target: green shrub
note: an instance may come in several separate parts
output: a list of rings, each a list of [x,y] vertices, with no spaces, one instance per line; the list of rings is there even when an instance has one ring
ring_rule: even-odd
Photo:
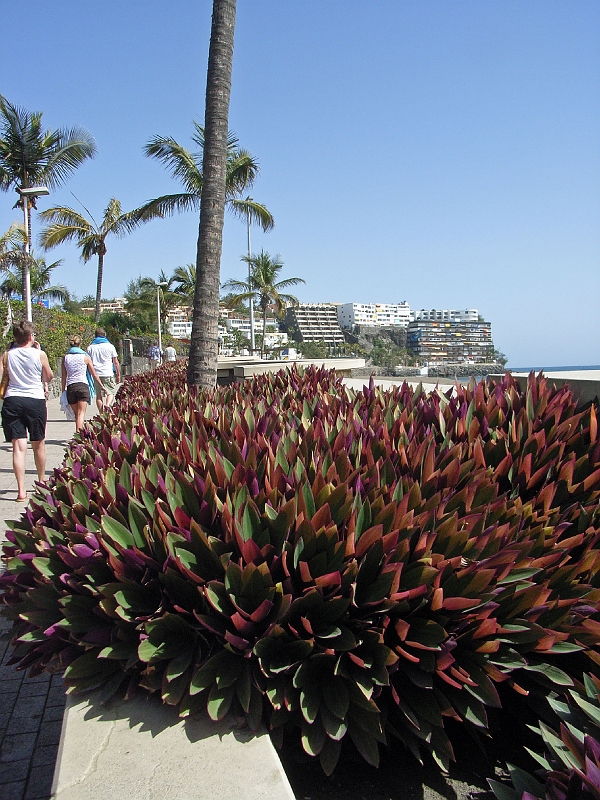
[[[311,369],[302,375],[293,370],[202,393],[186,391],[184,363],[179,362],[127,381],[113,410],[91,422],[70,445],[64,465],[35,494],[22,520],[13,524],[4,549],[7,568],[0,584],[5,611],[14,622],[14,663],[36,672],[63,669],[69,691],[100,689],[104,698],[141,687],[177,707],[182,717],[204,708],[215,721],[234,708],[244,713],[253,729],[263,720],[278,743],[285,728],[298,731],[306,752],[319,757],[327,774],[334,769],[346,733],[366,760],[377,765],[379,745],[397,737],[416,755],[427,749],[444,769],[454,755],[445,720],[452,719],[464,731],[487,732],[489,707],[501,714],[501,696],[508,691],[544,697],[555,687],[570,686],[598,663],[600,445],[596,406],[579,411],[569,388],[549,389],[544,378],[532,376],[524,394],[508,374],[499,385],[476,384],[428,394],[409,388],[349,390],[333,372]]]
[[[69,348],[69,338],[73,335],[81,336],[85,348],[94,337],[95,323],[90,317],[72,315],[57,308],[48,309],[43,306],[34,304],[32,308],[32,316],[37,332],[37,337],[48,356],[52,370],[56,369],[57,360],[63,356]],[[7,301],[0,301],[0,347],[4,350],[12,342],[12,327],[7,331],[6,336],[1,336],[7,316]],[[25,303],[20,301],[11,301],[11,307],[14,321],[25,318]]]

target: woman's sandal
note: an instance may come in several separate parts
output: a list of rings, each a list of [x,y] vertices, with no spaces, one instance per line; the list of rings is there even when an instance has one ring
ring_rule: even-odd
[[[22,498],[17,496],[16,501],[18,503],[26,503],[28,500],[29,499],[27,495],[26,496]]]

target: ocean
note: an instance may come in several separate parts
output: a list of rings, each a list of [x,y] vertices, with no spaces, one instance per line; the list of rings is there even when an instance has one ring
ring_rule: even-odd
[[[600,365],[556,366],[538,366],[518,367],[507,364],[506,369],[516,372],[529,372],[533,371],[537,373],[543,370],[544,372],[569,371],[600,370]]]

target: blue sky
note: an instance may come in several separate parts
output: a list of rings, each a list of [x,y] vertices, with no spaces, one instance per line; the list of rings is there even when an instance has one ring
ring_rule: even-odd
[[[238,0],[230,127],[262,165],[252,195],[270,208],[277,224],[270,234],[252,229],[252,248],[282,255],[285,276],[306,279],[295,293],[304,302],[409,302],[412,308],[477,308],[491,324],[495,343],[513,366],[600,364],[600,4],[596,1],[496,0]],[[191,146],[191,119],[202,121],[212,3],[207,0],[59,0],[53,3],[29,0],[25,20],[22,1],[2,0],[3,43],[0,53],[0,92],[16,105],[43,112],[47,127],[82,125],[95,136],[99,155],[39,206],[76,205],[72,192],[99,218],[112,195],[127,209],[179,187],[160,164],[142,155],[143,144],[157,133]],[[125,239],[107,243],[103,296],[121,296],[129,280],[195,261],[198,220],[192,213],[148,224]],[[48,255],[65,260],[55,277],[80,296],[95,292],[95,262],[83,265],[74,246],[65,246]],[[246,237],[244,224],[226,216],[221,278],[243,278]],[[0,196],[0,225],[4,231],[17,216],[12,193]]]

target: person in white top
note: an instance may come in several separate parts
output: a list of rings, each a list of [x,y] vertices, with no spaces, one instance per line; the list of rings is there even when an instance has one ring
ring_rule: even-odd
[[[168,345],[164,351],[164,360],[167,362],[173,362],[177,360],[177,353],[175,349],[172,345]]]
[[[13,325],[14,347],[7,351],[5,360],[0,361],[0,381],[4,371],[4,362],[9,375],[9,379],[1,414],[3,431],[7,442],[12,442],[13,450],[13,468],[17,483],[17,502],[26,502],[27,498],[25,483],[25,467],[28,432],[33,451],[35,464],[39,481],[44,482],[46,463],[45,439],[47,411],[43,382],[50,382],[54,376],[46,355],[35,340],[33,323],[24,320]]]
[[[100,379],[95,370],[90,356],[81,348],[81,336],[75,335],[70,338],[71,348],[63,358],[62,371],[62,391],[66,390],[67,400],[75,415],[75,428],[77,433],[83,426],[87,407],[91,400],[90,389],[88,382],[88,371],[96,386],[100,383]]]
[[[102,412],[104,406],[110,407],[114,401],[117,385],[120,381],[120,366],[115,348],[106,337],[105,329],[97,328],[95,332],[95,338],[87,349],[87,353],[90,357],[96,372],[100,380],[96,384],[96,400],[98,411]]]

